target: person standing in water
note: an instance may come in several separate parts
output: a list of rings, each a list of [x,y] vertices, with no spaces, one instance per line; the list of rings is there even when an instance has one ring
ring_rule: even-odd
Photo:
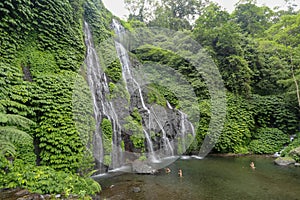
[[[168,175],[171,171],[170,168],[166,168],[165,171]]]
[[[250,164],[250,167],[253,169],[255,169],[255,166],[253,160]]]
[[[178,172],[179,177],[183,177],[182,174],[182,170],[180,168]]]

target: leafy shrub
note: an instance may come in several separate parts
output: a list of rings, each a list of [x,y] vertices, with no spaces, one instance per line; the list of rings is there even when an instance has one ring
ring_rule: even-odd
[[[228,92],[227,97],[227,109],[226,120],[224,125],[224,129],[223,129],[218,141],[215,146],[215,150],[219,152],[226,153],[230,152],[239,153],[247,153],[247,148],[245,147],[249,144],[251,137],[251,131],[254,126],[254,121],[253,119],[250,105],[246,103],[244,98],[240,96],[235,96]]]
[[[297,131],[298,123],[297,109],[295,109],[292,103],[286,101],[283,96],[274,96],[276,95],[265,96],[253,95],[250,101],[253,107],[253,118],[254,116],[256,126],[261,127],[270,127],[277,128],[289,134],[293,134]]]
[[[44,194],[63,194],[67,197],[71,194],[78,194],[83,196],[88,195],[92,195],[100,191],[101,189],[100,185],[92,179],[88,177],[81,177],[77,175],[68,173],[61,171],[56,171],[52,168],[43,166],[24,165],[24,162],[20,160],[16,160],[10,167],[11,171],[7,173],[0,173],[0,188],[14,188],[19,187],[27,189],[31,192],[35,193]]]
[[[107,67],[105,70],[106,75],[114,82],[118,82],[122,77],[122,73],[121,64],[119,60],[114,60],[116,61],[111,62]]]
[[[141,125],[142,121],[142,117],[139,112],[138,110],[139,109],[135,107],[133,110],[133,113],[132,111],[131,115],[135,121],[139,122]]]
[[[110,154],[112,151],[112,140],[113,130],[111,122],[109,119],[104,118],[101,123],[101,128],[103,139],[104,148],[105,154],[109,154],[107,155],[105,155],[104,160],[105,165],[109,166],[111,162]]]
[[[154,88],[150,87],[152,88],[148,88],[147,99],[148,103],[153,104],[151,103],[155,103],[162,106],[166,106],[166,98],[165,100],[164,95],[160,90],[159,92],[158,88],[152,87]]]
[[[147,159],[146,155],[142,154],[144,155],[142,155],[137,159],[141,161],[146,161]]]
[[[179,105],[179,101],[176,95],[176,94],[166,87],[162,85],[155,84],[151,84],[149,85],[148,98],[148,103],[157,103],[157,104],[162,106],[166,106],[166,99],[173,107],[177,107]]]
[[[5,175],[7,171],[8,171],[10,166],[9,162],[4,156],[0,154],[0,177]]]
[[[125,87],[124,82],[120,82],[116,83],[110,82],[109,84],[109,88],[110,94],[108,98],[111,99],[122,99],[128,102],[130,101],[130,95],[128,91],[127,91]]]
[[[99,44],[106,39],[112,36],[112,32],[110,30],[110,24],[112,20],[112,15],[104,6],[101,0],[96,2],[94,1],[86,1],[84,5],[84,17],[87,22],[91,25],[92,33],[94,38],[94,42],[95,44]]]
[[[111,157],[111,155],[105,155],[104,158],[104,162],[103,160],[104,164],[104,165],[109,166],[111,165],[111,160],[112,162]]]
[[[284,144],[288,143],[289,139],[289,137],[280,130],[276,128],[260,128],[254,136],[255,139],[250,142],[249,148],[253,153],[264,154],[269,154],[277,152],[281,150]]]
[[[215,146],[215,149],[220,152],[225,153],[231,152],[236,153],[247,153],[247,150],[245,146],[246,146],[247,142],[251,136],[250,130],[249,129],[246,124],[240,123],[231,119],[225,122],[225,126],[221,135],[220,136],[219,140]]]
[[[126,123],[124,126],[125,131],[127,131],[130,136],[130,140],[131,140],[135,148],[141,149],[141,151],[144,151],[145,147],[144,140],[145,142],[144,132],[143,134],[143,129],[140,119],[141,121],[141,118],[139,114],[136,109],[135,109],[132,115],[134,116],[129,116],[125,118]]]

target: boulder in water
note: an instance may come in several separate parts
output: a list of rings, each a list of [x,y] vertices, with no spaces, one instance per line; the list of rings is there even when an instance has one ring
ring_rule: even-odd
[[[288,165],[296,163],[296,162],[293,158],[289,157],[281,157],[277,158],[274,162],[275,162],[275,164],[282,166],[288,166]]]

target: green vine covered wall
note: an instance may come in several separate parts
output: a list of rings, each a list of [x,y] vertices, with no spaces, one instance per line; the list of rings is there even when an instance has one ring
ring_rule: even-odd
[[[0,177],[1,187],[25,187],[31,191],[40,193],[53,192],[61,193],[66,192],[80,193],[80,189],[85,190],[84,194],[93,194],[101,189],[94,184],[84,185],[78,188],[62,187],[58,184],[63,184],[64,179],[59,177],[69,176],[73,178],[75,172],[85,176],[93,169],[93,160],[90,150],[93,146],[90,146],[93,123],[92,111],[88,105],[91,105],[89,95],[73,89],[77,86],[87,87],[85,78],[80,71],[84,68],[85,50],[83,27],[83,19],[87,20],[91,24],[95,42],[99,42],[111,36],[110,23],[112,15],[106,10],[100,0],[51,0],[47,1],[39,0],[5,0],[0,2],[0,83],[1,87],[0,96],[0,115],[1,135],[5,128],[12,126],[6,122],[7,116],[15,116],[16,128],[20,134],[24,132],[27,140],[18,141],[22,138],[15,134],[8,140],[0,136],[1,152],[1,170]],[[26,169],[34,169],[32,176],[36,173],[50,172],[58,178],[57,182],[58,186],[53,191],[31,184],[39,181],[27,174]],[[28,179],[27,184],[15,175],[20,172],[24,179]],[[22,121],[16,121],[22,117],[27,120],[28,126],[22,125]],[[15,160],[12,164],[5,162],[5,158]],[[2,148],[4,144],[12,144],[6,148]],[[20,171],[23,165],[27,166],[24,171]],[[87,109],[77,106],[73,105],[84,105]],[[71,181],[69,187],[77,184]],[[38,167],[39,165],[48,166],[45,168]],[[52,184],[50,178],[48,185]],[[78,181],[83,178],[78,177]]]

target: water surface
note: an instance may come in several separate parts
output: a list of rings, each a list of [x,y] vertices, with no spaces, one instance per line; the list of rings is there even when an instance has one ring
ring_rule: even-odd
[[[146,175],[124,174],[106,179],[99,179],[103,189],[101,195],[101,199],[134,199],[183,200],[189,199],[194,200],[230,200],[228,199],[237,200],[241,199],[252,200],[266,199],[279,200],[286,200],[284,199],[295,200],[300,199],[300,168],[292,166],[288,167],[282,167],[274,165],[273,158],[257,157],[208,157],[202,160],[193,159],[183,160],[179,160],[169,166],[171,173],[167,174],[162,170],[158,175]],[[251,161],[255,162],[256,170],[251,169],[249,165]],[[177,173],[180,168],[183,172],[183,177],[179,178]]]

